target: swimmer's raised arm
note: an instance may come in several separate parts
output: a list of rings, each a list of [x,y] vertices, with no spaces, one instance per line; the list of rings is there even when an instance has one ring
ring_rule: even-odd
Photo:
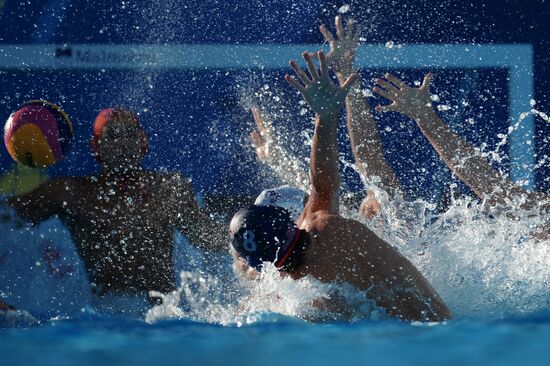
[[[353,154],[360,174],[367,180],[374,176],[379,177],[383,188],[392,190],[400,187],[397,177],[385,158],[377,124],[372,115],[368,101],[362,93],[359,80],[352,85],[346,99],[347,125]],[[330,45],[330,50],[326,57],[329,64],[335,72],[340,84],[343,84],[352,73],[356,72],[353,65],[355,60],[361,34],[361,27],[352,20],[347,21],[347,31],[343,25],[341,16],[335,17],[336,38],[332,35],[325,25],[319,26],[325,40]],[[361,206],[360,211],[362,215],[371,218],[380,210],[373,191],[369,191]]]
[[[294,184],[298,183],[301,189],[309,189],[310,183],[309,176],[304,166],[298,162],[295,158],[291,156],[280,146],[271,122],[265,118],[265,114],[261,111],[259,107],[252,107],[251,110],[257,129],[250,133],[251,142],[256,152],[258,159],[266,163],[276,170],[280,171],[284,178],[292,177]]]
[[[362,94],[359,80],[352,85],[346,99],[347,123],[353,154],[361,174],[365,177],[378,176],[385,188],[399,188],[399,183],[392,168],[388,164],[384,156],[377,125],[372,115],[368,101]],[[341,17],[337,15],[335,19],[336,37],[335,39],[325,25],[321,25],[320,30],[330,47],[330,51],[326,56],[330,66],[334,71],[341,85],[345,82],[350,75],[355,72],[353,64],[355,60],[362,28],[350,19],[347,24],[347,32],[344,28]]]
[[[302,56],[306,62],[309,72],[309,76],[292,60],[290,65],[304,85],[288,75],[284,78],[301,93],[304,99],[316,114],[315,128],[311,153],[310,166],[310,171],[312,187],[310,197],[305,208],[304,215],[318,211],[323,210],[338,214],[338,192],[340,185],[340,177],[338,167],[339,157],[337,137],[338,114],[344,104],[345,97],[352,84],[359,77],[355,73],[350,75],[343,85],[339,86],[333,84],[329,77],[328,68],[324,53],[318,52],[320,71],[316,68],[310,55],[305,51]]]
[[[376,79],[377,85],[372,91],[393,102],[385,106],[377,106],[376,110],[380,112],[394,111],[404,114],[415,121],[424,135],[435,149],[441,158],[456,176],[471,188],[477,196],[483,199],[488,198],[489,204],[505,204],[516,194],[527,194],[528,201],[522,206],[527,207],[535,206],[543,194],[529,193],[520,187],[516,186],[491,167],[485,158],[481,155],[479,151],[453,131],[449,126],[445,124],[432,107],[429,88],[433,75],[429,72],[424,78],[422,85],[417,88],[410,87],[396,77],[390,74],[386,74],[384,79]]]

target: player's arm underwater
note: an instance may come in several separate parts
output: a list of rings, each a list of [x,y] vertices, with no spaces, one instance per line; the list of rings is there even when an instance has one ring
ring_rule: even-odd
[[[350,75],[343,85],[339,87],[333,84],[328,73],[328,66],[323,52],[318,53],[320,73],[316,68],[310,55],[306,52],[302,55],[306,62],[310,75],[309,77],[293,60],[290,65],[304,85],[288,75],[284,76],[286,80],[299,91],[310,106],[316,113],[315,129],[312,146],[310,165],[311,187],[311,193],[301,218],[305,218],[310,214],[320,211],[326,211],[332,214],[338,214],[339,210],[338,193],[340,186],[340,178],[338,166],[339,161],[337,136],[338,114],[342,107],[347,93],[358,76],[354,74]]]
[[[22,195],[9,198],[6,203],[15,210],[18,216],[35,224],[39,223],[63,212],[63,202],[69,201],[70,187],[71,183],[68,179],[60,178],[56,178],[43,183],[32,191]]]
[[[435,149],[441,158],[456,176],[469,186],[476,195],[482,199],[487,199],[488,204],[497,205],[506,205],[512,203],[515,195],[522,195],[528,199],[520,207],[529,208],[544,204],[544,209],[550,210],[548,194],[528,192],[512,183],[493,168],[476,148],[462,138],[443,122],[431,105],[430,93],[429,89],[433,74],[429,73],[424,77],[422,85],[418,88],[412,88],[391,74],[385,74],[386,79],[377,79],[377,86],[372,91],[393,102],[392,104],[385,106],[377,106],[376,110],[384,112],[391,111],[402,113],[415,121],[424,135]]]
[[[172,176],[172,184],[175,189],[176,195],[176,199],[179,201],[183,211],[178,214],[177,223],[177,228],[195,245],[204,250],[226,251],[228,247],[228,237],[227,226],[219,224],[210,218],[208,214],[201,209],[195,200],[195,195],[191,183],[177,173]]]

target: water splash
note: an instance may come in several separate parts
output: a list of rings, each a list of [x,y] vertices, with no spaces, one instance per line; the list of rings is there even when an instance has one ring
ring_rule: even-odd
[[[168,319],[188,319],[216,324],[240,326],[270,319],[273,314],[312,321],[378,319],[386,317],[384,310],[377,307],[373,300],[369,300],[365,292],[359,291],[348,285],[325,284],[309,276],[295,281],[288,276],[283,277],[273,264],[266,262],[262,271],[257,278],[250,280],[241,279],[236,288],[227,282],[227,278],[222,278],[190,272],[181,272],[181,286],[175,291],[169,294],[151,293],[162,298],[164,303],[150,309],[145,318],[147,322],[152,323]]]

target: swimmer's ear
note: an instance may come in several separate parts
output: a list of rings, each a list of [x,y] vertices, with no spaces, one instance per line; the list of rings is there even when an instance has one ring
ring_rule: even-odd
[[[148,138],[146,133],[142,130],[140,130],[139,135],[140,144],[141,150],[143,155],[145,155],[148,149]]]
[[[100,162],[102,161],[100,156],[99,147],[99,140],[98,136],[93,135],[90,140],[89,145],[90,143],[90,148],[93,156]]]

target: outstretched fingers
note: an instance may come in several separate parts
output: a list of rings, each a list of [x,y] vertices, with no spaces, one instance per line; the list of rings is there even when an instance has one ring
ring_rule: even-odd
[[[328,79],[329,77],[328,64],[327,66],[326,58],[325,54],[321,51],[320,50],[317,54],[317,58],[319,59],[319,63],[320,67],[321,78],[325,78]]]
[[[387,79],[392,83],[398,87],[400,89],[406,89],[410,87],[407,85],[401,80],[393,75],[389,73],[387,73],[384,75],[386,79]]]
[[[307,75],[297,64],[294,60],[293,60],[289,63],[291,67],[295,72],[299,79],[306,85],[307,85],[313,81],[307,76]]]
[[[353,39],[354,37],[353,28],[354,30],[355,23],[351,18],[347,23],[347,29],[346,38],[349,39]]]
[[[336,33],[338,38],[340,39],[344,39],[345,37],[345,33],[342,21],[342,17],[340,16],[336,16],[335,19]]]
[[[420,88],[422,90],[429,90],[430,85],[433,78],[433,74],[431,73],[427,73],[424,78],[423,81],[423,82]]]
[[[319,79],[319,74],[315,65],[313,62],[313,60],[307,52],[304,52],[302,55],[303,59],[306,61],[307,67],[313,81],[314,80]]]
[[[399,93],[400,89],[398,87],[383,79],[376,79],[375,81],[379,87],[380,87],[392,94],[396,94]]]
[[[389,92],[379,87],[374,87],[373,90],[373,92],[389,100],[394,101],[396,100],[396,98],[395,94]]]
[[[285,75],[285,80],[296,89],[301,93],[303,94],[305,91],[306,90],[305,87],[296,80],[289,75],[287,75],[289,74]]]
[[[325,24],[321,25],[319,29],[323,36],[326,42],[331,43],[329,42],[334,42],[334,39],[332,35],[325,25],[323,25]]]
[[[357,73],[352,73],[346,80],[342,86],[340,87],[343,89],[347,92],[358,78],[359,77]]]
[[[375,107],[376,112],[382,112],[397,111],[397,105],[395,102],[389,105],[384,105],[386,106],[379,105]]]

